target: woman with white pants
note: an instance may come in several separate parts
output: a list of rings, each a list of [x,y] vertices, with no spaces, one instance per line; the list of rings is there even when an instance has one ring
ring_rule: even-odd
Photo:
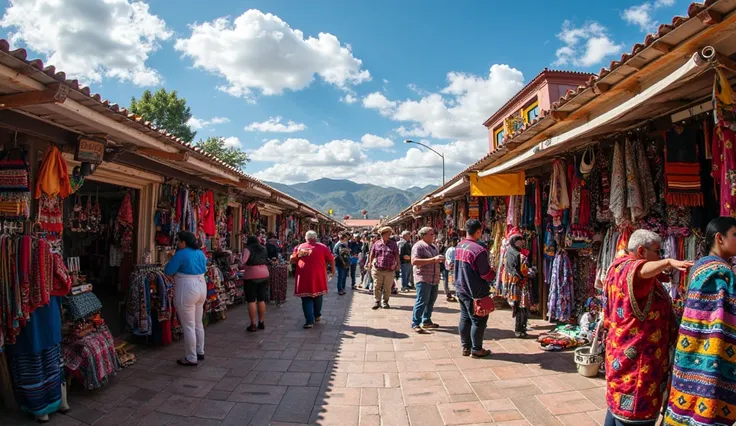
[[[186,231],[180,231],[178,235],[177,251],[167,264],[164,271],[167,276],[173,276],[175,283],[174,302],[177,312],[178,318],[183,330],[185,350],[185,357],[177,360],[178,364],[184,366],[197,366],[199,360],[204,360],[204,348],[205,334],[202,319],[207,290],[204,275],[206,271],[206,259],[194,234]]]

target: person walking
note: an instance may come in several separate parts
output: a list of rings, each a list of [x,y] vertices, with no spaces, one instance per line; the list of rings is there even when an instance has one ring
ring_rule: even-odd
[[[454,296],[454,266],[456,247],[458,241],[456,237],[453,237],[450,242],[448,247],[444,255],[445,259],[443,276],[444,290],[446,298],[448,302],[455,302],[456,300]]]
[[[207,260],[194,234],[186,231],[182,231],[177,234],[178,241],[176,252],[166,265],[164,269],[164,274],[173,278],[175,283],[174,302],[180,324],[183,332],[185,356],[176,362],[181,366],[197,366],[199,360],[204,360],[205,333],[202,320],[207,288],[204,276],[207,270]]]
[[[331,252],[325,245],[318,242],[318,236],[315,231],[311,230],[305,234],[305,243],[296,246],[289,260],[296,266],[295,279],[295,295],[301,298],[303,311],[306,320],[304,329],[312,329],[315,323],[320,321],[323,295],[328,292],[328,286],[327,265],[331,265],[332,271],[336,270],[335,259]]]
[[[474,315],[474,300],[490,296],[490,286],[489,282],[493,277],[494,273],[489,263],[488,251],[476,241],[481,237],[483,231],[482,224],[476,219],[470,219],[465,223],[466,237],[456,246],[454,267],[455,279],[455,287],[460,307],[460,314],[459,331],[462,348],[462,355],[477,358],[482,358],[490,355],[491,351],[483,348],[483,335],[487,325],[488,315],[480,317]]]
[[[362,250],[362,245],[360,241],[360,233],[355,233],[352,240],[349,242],[350,256],[350,271],[351,285],[352,289],[355,289],[357,285],[356,280],[356,275],[358,267],[360,255]]]
[[[675,341],[676,349],[668,403],[664,418],[664,425],[732,425],[736,420],[736,392],[733,373],[736,369],[734,338],[736,303],[736,275],[729,263],[736,254],[736,219],[729,217],[719,217],[712,220],[706,228],[705,243],[709,254],[696,262],[691,273],[678,337]]]
[[[241,269],[243,269],[244,288],[246,300],[248,304],[248,311],[251,323],[247,330],[253,332],[265,329],[265,322],[266,302],[268,297],[269,281],[270,276],[268,267],[269,257],[267,248],[260,244],[259,239],[254,236],[248,236],[241,257]],[[259,319],[256,324],[256,317]]]
[[[419,230],[418,235],[422,239],[412,246],[411,259],[416,286],[416,298],[412,318],[412,329],[418,333],[422,333],[426,330],[440,327],[431,321],[432,311],[438,295],[438,287],[440,279],[440,265],[445,261],[444,257],[438,254],[438,250],[433,244],[435,237],[434,230],[430,227],[424,227]]]
[[[667,269],[687,270],[694,263],[669,259],[661,259],[662,247],[661,237],[652,231],[640,229],[630,235],[627,252],[613,261],[604,280],[604,327],[608,330],[605,345],[606,399],[608,407],[605,426],[624,426],[631,425],[654,426],[659,416],[670,366],[669,350],[676,336],[676,324],[669,295],[657,278]]]
[[[394,273],[399,267],[399,251],[396,242],[391,239],[392,229],[387,226],[380,229],[379,233],[381,237],[372,245],[369,256],[368,263],[371,268],[371,273],[373,280],[375,303],[372,309],[377,309],[381,307],[385,309],[390,308],[389,302],[392,286],[394,282]],[[381,299],[383,299],[383,303],[381,306]]]
[[[525,257],[522,252],[525,241],[520,233],[512,233],[509,237],[509,241],[507,250],[505,254],[504,265],[505,266],[503,276],[501,277],[504,287],[508,289],[508,299],[509,303],[512,307],[512,317],[515,318],[515,336],[519,338],[527,338],[528,309],[531,305],[531,300],[528,282],[527,278],[529,270],[524,259]]]
[[[401,241],[398,243],[400,258],[401,286],[401,291],[406,292],[410,291],[410,283],[413,270],[411,260],[412,247],[411,238],[411,234],[408,230],[404,230],[401,234]]]
[[[332,251],[337,269],[337,285],[338,295],[342,296],[346,294],[345,291],[347,276],[351,266],[351,262],[350,249],[348,244],[349,234],[345,233],[340,235],[339,240],[334,246]]]

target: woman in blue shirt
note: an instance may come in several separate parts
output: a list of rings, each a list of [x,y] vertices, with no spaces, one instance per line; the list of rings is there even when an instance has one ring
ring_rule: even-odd
[[[167,264],[164,271],[166,275],[174,277],[175,284],[174,301],[179,321],[182,327],[185,347],[185,357],[176,361],[179,365],[188,366],[197,366],[198,360],[204,360],[204,348],[205,334],[202,320],[204,304],[206,300],[207,289],[204,274],[206,270],[206,259],[194,234],[186,231],[178,232],[177,251]]]

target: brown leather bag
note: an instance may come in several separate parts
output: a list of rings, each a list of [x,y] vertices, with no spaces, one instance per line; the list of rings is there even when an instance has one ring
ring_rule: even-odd
[[[490,296],[487,296],[482,298],[473,300],[474,310],[474,316],[480,317],[484,317],[488,315],[495,310],[495,304]]]

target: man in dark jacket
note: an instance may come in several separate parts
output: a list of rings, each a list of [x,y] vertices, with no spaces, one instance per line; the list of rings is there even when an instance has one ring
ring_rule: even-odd
[[[481,237],[483,230],[482,224],[476,219],[470,219],[465,223],[466,237],[456,246],[454,267],[456,292],[460,303],[460,314],[459,332],[461,337],[462,351],[463,356],[472,356],[476,358],[489,356],[491,351],[483,348],[483,335],[487,325],[488,316],[478,317],[474,315],[474,299],[479,299],[490,295],[490,288],[489,281],[494,273],[489,263],[488,251],[476,241]]]
[[[360,241],[360,234],[355,233],[352,239],[349,243],[350,255],[351,255],[350,262],[350,270],[351,284],[353,289],[357,288],[356,287],[356,271],[358,267],[359,259],[360,254],[362,250],[362,245]]]
[[[399,243],[400,264],[401,280],[401,292],[408,292],[410,289],[410,279],[413,269],[411,262],[412,245],[411,240],[411,233],[406,230],[401,233],[401,240]]]

